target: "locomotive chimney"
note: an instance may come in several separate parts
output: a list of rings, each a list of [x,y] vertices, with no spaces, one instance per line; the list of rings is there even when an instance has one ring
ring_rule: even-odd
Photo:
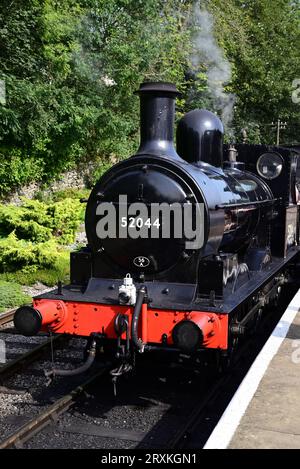
[[[141,136],[140,145],[136,155],[148,155],[167,156],[173,158],[180,159],[175,149],[173,141],[174,131],[175,103],[175,98],[180,94],[174,84],[163,82],[146,82],[141,84],[139,89],[136,93],[140,95],[140,134]]]

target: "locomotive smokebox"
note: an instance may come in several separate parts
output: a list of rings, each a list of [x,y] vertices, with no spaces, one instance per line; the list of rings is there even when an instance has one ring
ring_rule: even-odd
[[[146,82],[141,84],[139,90],[135,92],[140,95],[140,135],[141,137],[140,146],[135,156],[147,155],[164,156],[174,158],[180,160],[180,158],[176,152],[173,142],[174,131],[175,99],[179,94],[174,84],[163,82]]]
[[[205,162],[216,167],[222,167],[223,159],[223,142],[224,130],[222,122],[216,115],[209,111],[196,109],[187,113],[178,123],[176,139],[177,139],[177,151],[181,158],[190,163],[195,164],[201,162]]]

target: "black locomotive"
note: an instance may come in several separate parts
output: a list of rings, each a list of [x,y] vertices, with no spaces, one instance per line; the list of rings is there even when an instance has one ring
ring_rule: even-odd
[[[84,249],[71,254],[71,284],[33,299],[33,307],[22,307],[15,313],[15,325],[21,334],[32,335],[41,329],[96,338],[103,344],[112,343],[118,358],[129,363],[135,353],[170,350],[194,356],[208,349],[224,356],[229,354],[236,339],[255,323],[268,303],[277,299],[282,286],[296,269],[299,258],[299,202],[297,181],[300,165],[300,147],[278,147],[259,145],[223,145],[223,124],[217,116],[207,110],[192,110],[180,120],[177,127],[177,151],[174,146],[173,139],[176,87],[169,83],[147,83],[141,85],[139,91],[141,110],[141,144],[136,154],[112,167],[96,184],[87,202],[86,215],[86,229],[88,244]],[[113,226],[113,215],[118,222]]]

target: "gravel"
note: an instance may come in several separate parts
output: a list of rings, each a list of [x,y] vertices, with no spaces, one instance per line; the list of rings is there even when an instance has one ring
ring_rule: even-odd
[[[76,385],[76,380],[65,380],[61,378],[57,378],[50,386],[46,386],[47,379],[44,374],[44,370],[52,368],[52,362],[50,356],[50,352],[46,353],[45,357],[39,359],[21,371],[6,379],[1,388],[0,397],[0,429],[1,439],[5,439],[11,432],[33,417],[41,412],[47,406],[59,398]],[[38,345],[49,339],[45,333],[34,337],[25,337],[7,332],[3,328],[0,332],[0,339],[5,340],[7,362],[27,352]],[[66,350],[63,350],[59,344],[54,345],[55,355],[55,365],[67,369],[79,366],[82,361],[82,352],[87,340],[74,338],[70,340]]]
[[[117,386],[117,397],[113,397],[113,388],[110,376],[104,377],[92,386],[88,390],[70,410],[60,416],[59,422],[48,427],[25,444],[26,448],[122,448],[149,447],[159,441],[165,441],[191,408],[199,397],[199,388],[184,376],[173,372],[160,376],[154,370],[146,372],[146,368],[141,367],[139,374],[129,375],[120,379]],[[71,378],[58,378],[47,388],[44,370],[52,367],[50,356],[37,361],[20,373],[11,377],[4,384],[9,391],[0,393],[0,429],[1,439],[5,438],[12,432],[84,380],[83,376]],[[64,349],[55,346],[55,364],[65,369],[76,367],[82,362],[82,355],[87,339],[71,338]],[[47,339],[46,335],[26,338],[19,336],[3,333],[7,338],[8,357],[24,352]],[[125,430],[132,432],[142,432],[141,442],[94,435],[96,429]],[[92,432],[92,434],[79,434],[78,428],[87,433]]]
[[[30,286],[23,286],[22,289],[24,293],[32,297],[48,292],[54,289],[54,287],[49,287],[40,282],[36,282],[34,285]]]
[[[190,412],[203,391],[200,382],[180,377],[180,372],[174,376],[169,376],[161,378],[154,373],[146,373],[142,372],[138,375],[120,379],[117,397],[113,397],[113,388],[110,378],[103,379],[88,390],[88,395],[81,399],[67,412],[60,416],[58,424],[45,429],[26,444],[26,448],[81,448],[124,449],[140,447],[148,448],[160,446],[167,441]],[[128,432],[141,433],[141,441],[131,441],[129,435],[128,440],[111,437],[111,434],[119,430],[127,430]],[[97,436],[97,429],[110,429],[110,437]]]

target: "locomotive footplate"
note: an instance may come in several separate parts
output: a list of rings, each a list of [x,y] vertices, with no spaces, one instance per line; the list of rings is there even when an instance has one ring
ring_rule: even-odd
[[[235,291],[235,281],[229,295],[225,298],[223,304],[218,304],[214,295],[210,295],[209,302],[215,302],[212,307],[205,298],[197,298],[196,285],[172,284],[146,282],[134,285],[129,275],[121,281],[117,280],[91,279],[85,292],[75,291],[69,286],[33,298],[33,307],[21,307],[16,311],[14,320],[16,328],[26,335],[34,335],[40,330],[88,337],[96,333],[105,339],[116,340],[120,352],[126,344],[126,352],[124,356],[130,354],[131,347],[141,353],[162,347],[173,348],[190,353],[197,349],[217,349],[226,351],[229,345],[230,337],[242,335],[249,323],[258,316],[262,307],[272,299],[278,297],[281,287],[288,280],[288,268],[296,263],[300,248],[293,248],[284,260],[274,260],[261,272],[253,272],[248,282]],[[136,291],[134,302],[120,303],[120,294],[124,280]],[[235,314],[244,304],[248,305],[242,318]],[[252,303],[247,303],[250,299]]]
[[[233,289],[233,285],[231,282],[224,290],[224,294],[223,298],[215,298],[213,306],[211,303],[211,298],[205,298],[197,297],[197,286],[192,284],[151,282],[144,282],[148,293],[148,307],[152,309],[164,310],[197,311],[218,312],[224,314],[229,314],[252,295],[256,294],[260,290],[294,260],[296,261],[300,251],[299,247],[295,247],[288,252],[286,258],[273,258],[271,263],[263,270],[258,272],[250,272],[250,279],[235,291]],[[85,291],[71,289],[73,288],[69,285],[62,288],[62,294],[59,293],[57,289],[35,297],[35,299],[47,299],[98,304],[115,305],[119,305],[118,295],[118,291],[123,281],[122,279],[109,279],[91,278]]]

